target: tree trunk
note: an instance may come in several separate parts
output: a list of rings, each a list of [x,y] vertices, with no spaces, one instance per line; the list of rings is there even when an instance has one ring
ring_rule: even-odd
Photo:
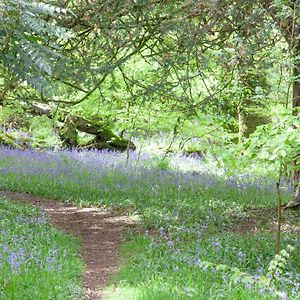
[[[300,107],[300,63],[297,61],[295,64],[293,73],[294,77],[293,88],[293,100],[292,104],[293,108],[293,115],[297,115],[299,113],[298,110]],[[291,204],[300,204],[300,170],[293,170],[293,192]],[[300,53],[300,43],[298,42],[297,48],[296,46],[297,51],[295,51],[294,57],[297,57]],[[299,166],[295,160],[294,165],[298,169],[299,169]]]
[[[240,101],[238,105],[237,110],[239,130],[239,141],[241,142],[244,137],[249,137],[249,135],[255,132],[256,128],[261,125],[266,124],[270,121],[267,113],[266,104],[260,100],[256,99],[256,88],[259,86],[266,92],[270,90],[270,86],[267,80],[267,75],[266,70],[256,67],[254,59],[250,56],[248,57],[240,57],[237,70],[239,77],[239,84],[241,88]]]
[[[61,140],[62,140],[63,146],[69,148],[69,149],[73,149],[78,147],[78,132],[76,126],[73,121],[72,118],[67,117],[62,127],[59,131],[59,135]]]
[[[299,14],[296,10],[298,10],[298,4],[294,1],[289,1],[290,9],[290,15],[287,19],[285,16],[284,21],[279,17],[278,19],[277,12],[277,8],[273,1],[269,0],[262,0],[262,5],[269,13],[272,18],[279,27],[284,37],[290,48],[291,58],[294,59],[294,65],[293,74],[294,78],[293,85],[292,111],[293,115],[297,115],[300,104],[300,62],[299,58],[300,52],[300,48],[299,33],[300,29]],[[293,192],[292,199],[288,206],[300,205],[300,170],[294,170],[292,178],[293,178]],[[294,166],[299,167],[295,160]]]
[[[237,109],[238,121],[238,142],[241,143],[242,143],[244,137],[245,129],[243,114],[241,110],[241,105],[238,105]]]

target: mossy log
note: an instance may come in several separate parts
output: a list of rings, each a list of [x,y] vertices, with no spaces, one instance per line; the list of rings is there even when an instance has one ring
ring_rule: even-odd
[[[89,120],[77,115],[72,115],[67,110],[54,108],[47,104],[41,103],[33,103],[28,110],[32,115],[44,115],[51,119],[55,119],[63,125],[56,127],[57,131],[64,147],[71,149],[100,149],[98,150],[107,149],[121,151],[125,151],[128,149],[136,149],[135,145],[129,140],[115,134],[105,122],[98,122],[93,120]],[[0,144],[11,147],[24,149],[30,147],[30,141],[17,141],[11,136],[0,131]],[[94,135],[94,138],[86,144],[79,145],[78,132],[82,132]]]
[[[52,119],[55,118],[64,124],[58,129],[60,138],[62,141],[64,147],[72,149],[74,148],[83,149],[100,149],[98,150],[107,149],[121,151],[125,151],[128,149],[136,149],[135,145],[130,141],[115,134],[105,122],[97,122],[93,120],[89,120],[77,115],[71,115],[68,111],[61,109],[53,109],[49,104],[33,103],[30,109],[31,113],[37,115],[45,115]],[[81,146],[78,141],[78,131],[90,134],[96,136],[91,141]]]
[[[18,143],[17,142],[13,136],[9,135],[9,134],[4,132],[0,132],[0,145],[13,148],[24,149],[24,147]]]
[[[71,149],[79,147],[78,146],[78,132],[76,127],[71,118],[67,118],[64,123],[64,124],[59,131],[59,134],[60,138],[62,141],[63,146]]]
[[[90,121],[78,116],[69,116],[66,120],[61,130],[61,137],[65,145],[71,148],[76,147],[86,149],[96,149],[100,150],[105,149],[124,151],[127,149],[135,149],[135,145],[130,141],[113,133],[111,129],[108,128],[103,124]],[[96,136],[92,140],[87,143],[83,145],[78,145],[78,131],[83,132]]]

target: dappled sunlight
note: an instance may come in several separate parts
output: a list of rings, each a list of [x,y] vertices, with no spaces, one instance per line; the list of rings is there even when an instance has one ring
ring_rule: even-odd
[[[108,300],[126,300],[130,299],[135,300],[141,299],[140,294],[141,296],[141,292],[139,288],[131,287],[107,287],[109,288],[105,288],[102,293],[103,297],[103,299]]]

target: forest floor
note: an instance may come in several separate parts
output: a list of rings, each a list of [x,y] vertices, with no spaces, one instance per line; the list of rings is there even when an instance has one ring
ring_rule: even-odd
[[[43,198],[28,194],[4,191],[0,191],[0,195],[13,200],[33,205],[39,208],[46,213],[51,223],[64,232],[74,235],[80,238],[82,242],[82,252],[81,254],[86,266],[83,281],[84,286],[86,290],[87,299],[102,299],[102,289],[107,283],[112,274],[116,273],[120,264],[120,259],[118,256],[118,248],[121,242],[124,241],[126,230],[129,226],[134,226],[135,222],[119,211],[115,212],[101,208],[91,207],[78,207],[70,204]]]

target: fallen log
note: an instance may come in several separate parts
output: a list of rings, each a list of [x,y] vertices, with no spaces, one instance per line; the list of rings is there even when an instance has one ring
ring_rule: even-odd
[[[31,112],[35,114],[42,115],[46,115],[53,120],[55,114],[58,114],[60,116],[59,121],[63,122],[63,125],[58,129],[60,138],[62,140],[63,146],[72,149],[76,148],[79,149],[96,149],[100,150],[105,149],[121,151],[125,151],[128,149],[134,149],[137,147],[131,141],[115,134],[109,126],[103,122],[97,122],[93,120],[89,120],[80,116],[71,114],[68,112],[61,109],[54,112],[50,106],[46,104],[34,103],[31,108]],[[78,137],[78,132],[82,132],[90,134],[95,136],[93,139],[85,144],[79,144]]]
[[[0,132],[0,145],[2,145],[8,147],[20,149],[24,149],[24,147],[17,142],[14,137],[9,134],[4,132]]]
[[[95,149],[101,150],[104,149],[123,151],[130,149],[136,149],[135,145],[130,141],[113,133],[111,129],[100,123],[88,120],[78,116],[69,116],[60,131],[60,135],[62,140],[64,144],[70,148]],[[85,144],[79,146],[78,139],[78,131],[90,134],[95,136],[92,140]]]

